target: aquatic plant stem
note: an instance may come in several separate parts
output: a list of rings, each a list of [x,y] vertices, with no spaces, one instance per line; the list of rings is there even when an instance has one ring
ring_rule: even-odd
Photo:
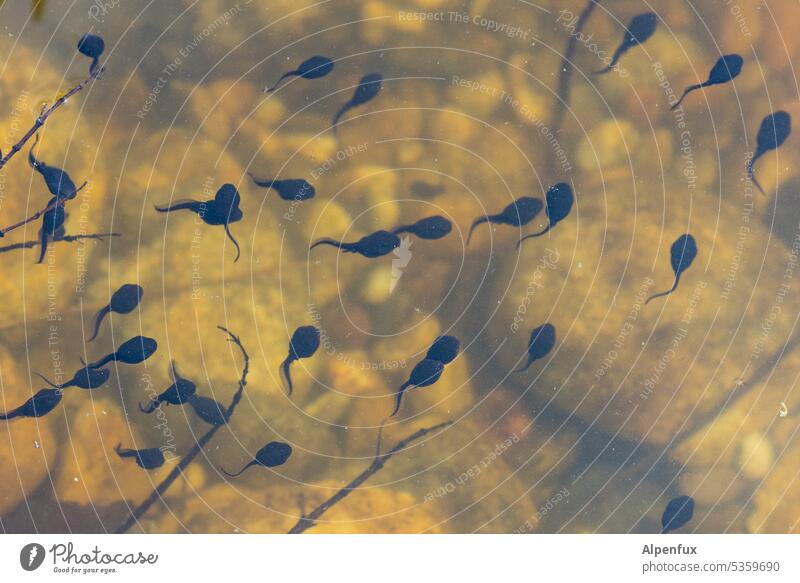
[[[333,506],[355,490],[373,475],[383,468],[389,459],[415,441],[430,433],[451,425],[453,421],[447,421],[428,428],[423,428],[410,435],[397,443],[393,448],[382,454],[376,454],[370,466],[350,482],[308,514],[302,516],[294,526],[289,530],[287,534],[300,534],[313,527],[318,519]]]
[[[115,237],[120,237],[121,233],[112,232],[108,233],[103,233],[76,235],[67,235],[60,238],[53,239],[49,244],[60,242],[74,242],[84,240],[95,240],[102,241],[108,238]],[[42,243],[38,240],[30,240],[30,241],[8,245],[0,248],[0,253],[4,253],[20,249],[34,248]]]
[[[554,104],[553,121],[553,135],[557,134],[560,129],[566,109],[569,103],[570,85],[572,74],[572,59],[574,55],[578,41],[577,37],[582,31],[592,12],[601,0],[588,0],[588,3],[580,14],[574,30],[571,34],[566,46],[562,59],[557,98]]]
[[[73,96],[82,90],[89,84],[96,79],[100,77],[105,68],[100,67],[88,77],[59,98],[49,107],[45,105],[33,125],[23,136],[18,142],[13,145],[8,153],[0,158],[0,169],[2,169],[15,154],[22,149],[25,145],[45,123],[51,114],[64,104]]]
[[[127,532],[150,508],[155,502],[161,499],[166,491],[182,473],[185,469],[195,458],[223,425],[216,425],[204,434],[156,488],[130,515],[117,529],[114,533],[119,534]],[[238,337],[223,326],[217,326],[220,330],[227,334],[228,340],[236,345],[241,351],[243,358],[243,367],[237,390],[234,395],[226,411],[226,416],[229,420],[241,400],[247,381],[247,376],[249,372],[249,355]]]

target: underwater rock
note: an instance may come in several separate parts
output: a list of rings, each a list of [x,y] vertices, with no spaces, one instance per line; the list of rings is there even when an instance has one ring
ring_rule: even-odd
[[[777,461],[754,494],[752,501],[753,509],[747,520],[748,531],[754,533],[800,533],[800,482],[797,478],[797,457],[800,453],[800,439],[795,438],[783,446],[781,454]]]

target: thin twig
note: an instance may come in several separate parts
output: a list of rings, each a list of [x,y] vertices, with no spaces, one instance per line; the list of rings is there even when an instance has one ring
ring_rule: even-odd
[[[30,138],[41,128],[52,113],[64,104],[73,96],[79,92],[86,86],[101,75],[105,69],[101,67],[80,83],[56,100],[51,107],[44,106],[41,113],[36,119],[33,125],[19,141],[13,145],[10,151],[0,159],[0,169],[2,169],[15,154],[22,149]]]
[[[89,182],[84,182],[80,187],[76,189],[72,195],[68,197],[64,196],[55,197],[55,201],[42,210],[38,211],[33,215],[10,226],[0,230],[0,238],[4,237],[7,233],[38,219],[40,217],[58,206],[62,206],[68,201],[73,199]]]
[[[50,243],[56,243],[61,241],[66,242],[74,242],[82,240],[95,240],[102,241],[107,238],[116,237],[120,237],[121,233],[112,232],[108,233],[87,234],[77,235],[68,235],[58,238],[53,239]],[[0,253],[4,253],[20,249],[26,249],[35,247],[41,244],[41,240],[30,240],[30,241],[8,245],[0,248]]]
[[[453,421],[447,421],[431,427],[421,429],[400,441],[390,450],[382,454],[376,455],[369,467],[346,485],[308,514],[301,517],[287,534],[300,534],[313,527],[318,519],[333,506],[355,490],[368,479],[380,470],[391,457],[415,441],[430,433],[451,425]]]
[[[557,134],[560,129],[566,109],[569,103],[570,85],[573,67],[572,60],[576,48],[578,37],[595,7],[601,0],[588,0],[587,4],[579,16],[575,29],[571,33],[562,58],[558,92],[554,105],[553,120],[553,135]]]
[[[198,440],[193,447],[154,490],[147,499],[142,502],[118,528],[114,533],[119,534],[127,532],[149,509],[155,502],[162,498],[165,492],[209,442],[222,425],[215,425]],[[227,334],[229,341],[239,347],[244,360],[242,372],[238,387],[226,412],[226,418],[230,419],[234,411],[241,400],[247,381],[247,377],[249,370],[249,355],[238,337],[223,326],[218,326],[219,329]]]

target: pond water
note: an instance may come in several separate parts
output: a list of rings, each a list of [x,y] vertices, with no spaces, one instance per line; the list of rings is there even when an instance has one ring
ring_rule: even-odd
[[[681,532],[791,532],[800,530],[798,343],[800,223],[796,140],[785,121],[800,112],[793,60],[800,46],[790,27],[799,12],[794,3],[747,0],[682,1],[226,0],[147,2],[41,0],[0,3],[0,147],[6,156],[43,110],[88,76],[90,60],[75,48],[86,32],[103,37],[102,74],[69,98],[0,170],[0,215],[4,229],[47,207],[52,195],[27,153],[86,185],[64,203],[65,227],[41,252],[41,217],[5,233],[0,248],[0,411],[16,410],[51,381],[58,386],[119,348],[101,387],[66,387],[51,412],[0,421],[0,529],[4,532],[289,532],[387,533],[404,532],[658,532],[669,500],[690,495],[695,511]],[[425,376],[415,368],[442,334],[461,341],[457,357]],[[181,378],[187,393],[146,413],[147,404]],[[444,217],[429,231],[399,229],[431,216]],[[126,283],[142,286],[132,299],[111,296]],[[138,335],[156,340],[156,352],[142,355],[143,344]],[[96,313],[113,302],[94,339]],[[217,400],[228,416],[196,396]],[[350,495],[325,505],[343,487]]]

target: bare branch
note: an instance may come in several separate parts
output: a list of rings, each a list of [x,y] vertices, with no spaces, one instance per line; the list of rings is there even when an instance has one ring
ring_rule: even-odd
[[[574,29],[571,33],[563,54],[561,65],[557,98],[554,103],[554,108],[552,126],[552,132],[555,136],[560,129],[566,109],[569,103],[571,78],[573,66],[572,62],[579,36],[594,9],[601,0],[588,0],[588,3],[580,14]]]
[[[198,440],[193,447],[154,490],[130,515],[117,529],[114,533],[121,534],[127,532],[150,508],[154,503],[162,498],[164,493],[203,449],[223,425],[215,425]],[[238,337],[223,326],[217,327],[228,335],[228,340],[238,346],[242,354],[244,361],[241,377],[238,383],[238,387],[226,412],[228,420],[241,400],[247,381],[247,377],[249,370],[249,355]]]
[[[415,441],[430,433],[451,425],[453,421],[447,421],[431,427],[421,429],[402,440],[388,451],[382,454],[377,454],[368,468],[307,515],[302,516],[294,526],[289,530],[287,534],[300,534],[313,527],[318,519],[333,506],[359,487],[374,474],[381,470],[389,459]]]
[[[38,129],[42,127],[53,112],[63,105],[73,96],[79,92],[90,83],[101,76],[105,68],[101,67],[84,80],[59,98],[49,107],[45,106],[42,111],[36,119],[33,125],[19,141],[13,145],[8,153],[0,159],[0,169],[2,169],[15,154],[23,148],[30,138],[34,136]]]
[[[53,239],[50,243],[65,242],[73,242],[85,240],[95,240],[102,241],[108,238],[115,237],[121,237],[120,233],[110,232],[112,233],[83,234],[79,235],[68,235]],[[35,247],[41,244],[40,240],[32,240],[24,242],[8,245],[0,248],[0,253],[4,253],[20,249],[26,249]]]
[[[49,211],[59,206],[61,206],[76,196],[88,183],[84,182],[80,187],[75,190],[74,194],[70,197],[56,197],[56,200],[45,208],[37,212],[33,215],[8,227],[0,230],[0,238],[4,237],[6,233],[7,233],[38,219]]]

